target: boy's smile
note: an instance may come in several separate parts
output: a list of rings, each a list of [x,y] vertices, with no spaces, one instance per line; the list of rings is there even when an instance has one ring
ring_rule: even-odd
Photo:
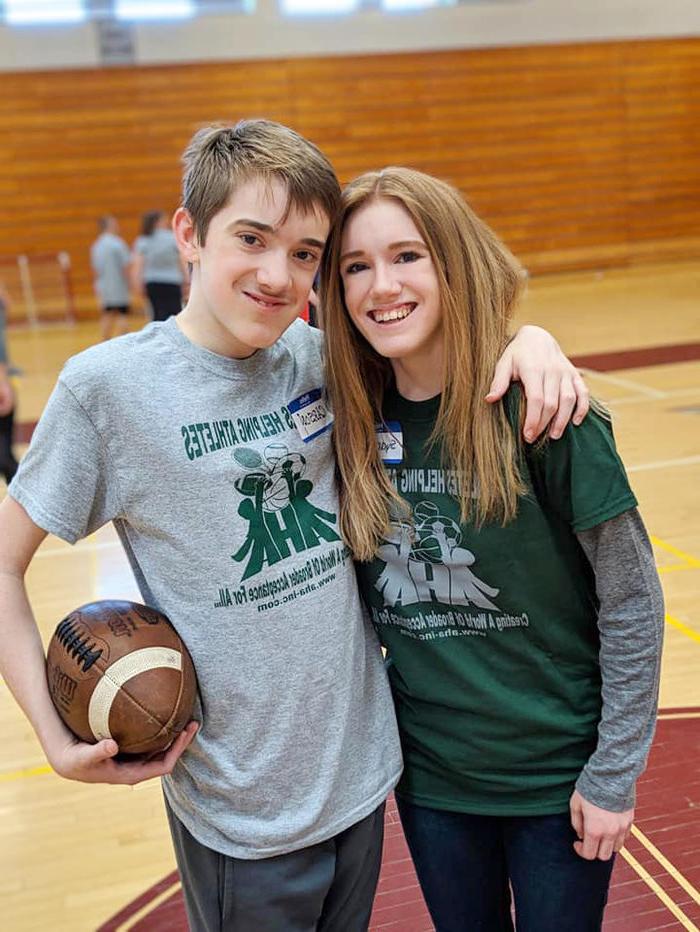
[[[306,214],[293,207],[287,211],[288,192],[283,182],[254,177],[236,187],[227,204],[211,219],[203,246],[194,230],[189,215],[182,208],[176,213],[174,224],[180,247],[193,268],[190,299],[178,320],[181,329],[193,342],[221,355],[244,358],[275,343],[304,307],[311,289],[329,229],[329,221],[320,208]]]

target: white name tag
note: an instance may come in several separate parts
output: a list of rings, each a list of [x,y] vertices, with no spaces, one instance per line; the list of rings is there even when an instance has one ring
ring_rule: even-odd
[[[390,421],[377,426],[377,441],[381,459],[387,465],[397,465],[401,463],[403,459],[403,440],[401,424],[395,421]]]
[[[302,395],[290,402],[287,407],[298,431],[303,441],[307,443],[324,432],[330,429],[333,423],[333,417],[322,395],[321,389],[317,388]]]

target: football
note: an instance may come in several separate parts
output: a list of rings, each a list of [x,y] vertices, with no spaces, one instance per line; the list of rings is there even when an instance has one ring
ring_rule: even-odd
[[[186,647],[166,616],[152,608],[134,602],[109,600],[92,602],[73,611],[58,624],[47,651],[47,679],[52,700],[62,719],[78,738],[91,743],[112,737],[118,744],[120,754],[151,756],[166,750],[191,719],[197,688],[194,666]]]

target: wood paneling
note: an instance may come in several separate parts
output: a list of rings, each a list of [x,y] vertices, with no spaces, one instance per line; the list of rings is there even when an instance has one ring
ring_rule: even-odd
[[[685,39],[250,62],[5,74],[0,109],[0,254],[68,250],[74,262],[74,284],[80,307],[93,308],[88,252],[99,213],[115,212],[129,241],[136,235],[140,213],[155,206],[173,210],[178,201],[180,153],[194,129],[207,122],[260,115],[288,123],[318,143],[331,157],[343,182],[362,171],[388,164],[408,164],[453,181],[533,270],[593,267],[662,257],[699,255],[700,239],[700,40]]]

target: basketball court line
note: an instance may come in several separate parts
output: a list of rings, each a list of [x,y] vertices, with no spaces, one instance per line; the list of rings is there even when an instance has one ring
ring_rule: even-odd
[[[650,539],[653,544],[663,550],[677,557],[681,560],[690,568],[700,568],[700,560],[658,537],[650,534]]]
[[[661,567],[657,567],[657,571],[659,574],[663,574],[671,572],[690,570],[696,569],[696,567],[690,564],[680,563],[678,564],[672,564],[665,566]]]
[[[0,783],[15,781],[21,779],[52,773],[52,768],[47,764],[9,772],[5,773],[0,773]]]
[[[595,380],[621,388],[625,388],[643,395],[647,399],[659,400],[667,397],[666,392],[659,389],[651,388],[635,381],[612,375],[595,370],[585,368],[581,370],[586,377],[590,377]]]
[[[662,393],[665,400],[683,398],[689,396],[694,396],[700,393],[700,386],[669,390]],[[610,399],[605,402],[607,406],[614,407],[624,405],[648,403],[648,398],[643,396],[641,397],[633,397],[625,396],[618,399]],[[599,374],[592,372],[590,373],[597,378]]]
[[[691,628],[672,616],[666,614],[665,619],[667,623],[695,642],[700,643],[700,633]]]
[[[159,907],[163,903],[181,890],[181,882],[177,880],[122,923],[114,928],[114,932],[127,932]]]
[[[620,853],[624,859],[640,878],[651,890],[688,932],[700,932],[698,928],[685,914],[660,885],[626,848],[623,848]]]
[[[631,830],[632,835],[640,842],[660,865],[673,879],[678,885],[682,887],[695,902],[700,906],[700,893],[687,879],[662,853],[640,829],[634,824]]]
[[[572,363],[583,370],[589,370],[596,373],[656,366],[690,362],[700,359],[700,342],[668,345],[664,344],[627,350],[619,350],[587,354],[578,354],[571,357]]]
[[[657,717],[657,721],[666,720],[691,719],[700,718],[700,711],[687,711],[683,712],[667,712],[669,713],[660,712]]]
[[[700,455],[659,461],[651,461],[646,463],[630,466],[625,466],[628,473],[653,470],[657,469],[700,464]]]

